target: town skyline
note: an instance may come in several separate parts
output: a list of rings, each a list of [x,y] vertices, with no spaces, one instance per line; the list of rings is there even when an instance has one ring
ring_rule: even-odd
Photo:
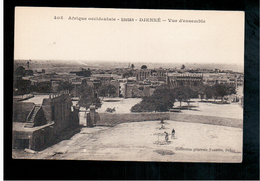
[[[147,68],[164,68],[168,69],[177,68],[181,68],[181,65],[186,65],[184,66],[188,69],[213,69],[230,70],[240,72],[244,72],[244,65],[240,65],[235,63],[231,64],[211,63],[197,63],[179,62],[175,63],[171,62],[167,62],[163,63],[163,62],[158,63],[146,62],[132,62],[124,61],[126,62],[115,61],[111,62],[107,61],[82,61],[63,60],[25,60],[14,60],[15,64],[15,66],[20,65],[26,66],[27,61],[31,62],[30,63],[31,68],[44,68],[53,67],[53,64],[57,64],[55,66],[61,65],[59,66],[64,67],[72,65],[71,68],[76,68],[74,67],[83,68],[105,68],[109,69],[118,68],[126,68],[130,66],[130,65],[134,63],[135,69],[140,69],[142,65],[147,65]]]

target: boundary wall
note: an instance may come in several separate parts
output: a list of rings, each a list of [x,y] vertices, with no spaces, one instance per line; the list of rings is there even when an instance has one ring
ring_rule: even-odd
[[[226,118],[222,117],[207,116],[201,115],[195,115],[179,113],[163,112],[150,112],[148,113],[128,113],[124,114],[110,113],[99,113],[100,119],[96,124],[98,126],[114,126],[121,123],[132,122],[151,121],[162,120],[160,119],[166,120],[170,120],[182,122],[200,123],[204,124],[208,124],[226,126],[230,127],[243,128],[243,119]]]

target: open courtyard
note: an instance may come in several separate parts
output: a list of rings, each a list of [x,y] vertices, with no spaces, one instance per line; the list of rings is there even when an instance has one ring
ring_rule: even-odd
[[[98,126],[91,128],[85,127],[86,123],[85,111],[79,113],[80,119],[81,130],[73,136],[34,154],[26,153],[22,150],[13,150],[13,158],[38,159],[54,159],[77,160],[94,160],[129,161],[153,161],[186,162],[242,162],[243,128],[234,126],[233,127],[196,123],[193,120],[181,122],[173,119],[169,120],[165,120],[163,125],[158,121],[153,120],[138,122],[129,122],[118,124],[114,126]],[[243,109],[238,103],[226,104],[216,104],[208,102],[199,102],[199,99],[190,104],[196,106],[196,110],[184,110],[180,113],[173,113],[178,114],[203,116],[200,118],[205,120],[206,116],[211,116],[227,118],[235,118],[242,126],[243,122]],[[104,113],[106,109],[115,107],[115,113],[108,114],[129,114],[132,106],[142,100],[136,99],[105,98],[101,108],[97,110],[100,113]],[[165,139],[165,132],[169,133],[169,138],[168,143]],[[175,129],[175,136],[171,137],[172,129]],[[175,102],[175,106],[178,106],[179,102]],[[190,116],[188,119],[192,119]]]
[[[152,121],[128,123],[123,123],[113,127],[106,127],[82,128],[80,132],[74,135],[71,139],[61,141],[61,142],[35,154],[28,154],[24,155],[24,158],[38,159],[55,159],[78,160],[91,160],[146,161],[195,162],[242,162],[242,129],[230,127],[204,124],[179,122],[168,120],[164,122],[164,129],[161,129],[161,125],[159,121]],[[165,141],[165,132],[169,133],[169,142]],[[174,127],[176,133],[173,139],[171,137],[171,132]]]

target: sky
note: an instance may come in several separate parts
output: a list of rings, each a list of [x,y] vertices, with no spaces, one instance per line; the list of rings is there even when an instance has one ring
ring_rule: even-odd
[[[18,60],[22,59],[43,60],[95,61],[128,62],[177,63],[181,62],[194,63],[207,63],[244,64],[244,12],[238,11],[180,11],[169,10],[107,9],[85,8],[54,8],[16,7],[15,12],[15,36],[14,59]],[[140,22],[140,18],[160,18],[162,22]],[[206,23],[187,23],[179,22],[180,19],[189,20],[202,20]],[[89,20],[89,18],[115,18],[116,21]],[[69,20],[70,17],[82,17],[87,20]],[[135,21],[121,21],[121,18],[133,18]],[[63,17],[63,19],[54,19],[55,16]],[[169,22],[169,19],[175,19],[177,22]]]

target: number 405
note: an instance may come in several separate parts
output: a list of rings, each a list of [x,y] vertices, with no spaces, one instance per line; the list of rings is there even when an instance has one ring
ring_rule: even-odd
[[[63,16],[54,16],[54,19],[59,19],[57,20],[62,19],[63,19]]]

